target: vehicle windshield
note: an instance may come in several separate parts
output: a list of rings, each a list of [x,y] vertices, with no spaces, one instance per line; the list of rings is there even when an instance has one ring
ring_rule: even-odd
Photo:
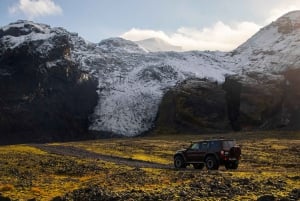
[[[197,143],[193,143],[195,144],[191,144],[190,149],[196,150],[199,149],[199,144]]]
[[[230,148],[236,146],[236,141],[234,140],[231,140],[227,141],[223,141],[222,145],[223,143],[223,149],[226,150],[230,150]]]

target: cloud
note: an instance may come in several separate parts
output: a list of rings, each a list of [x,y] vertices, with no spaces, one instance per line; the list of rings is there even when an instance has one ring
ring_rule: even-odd
[[[62,10],[60,6],[56,4],[51,0],[19,0],[19,2],[8,9],[10,14],[22,13],[26,15],[29,19],[32,19],[41,16],[53,15],[57,15],[62,14]]]
[[[209,26],[203,28],[187,27],[182,27],[178,28],[175,32],[171,33],[166,33],[160,30],[150,30],[134,28],[121,35],[123,38],[135,41],[153,37],[157,37],[166,41],[173,45],[180,46],[185,50],[214,50],[229,51],[234,49],[240,45],[248,39],[254,34],[263,26],[267,25],[273,21],[274,21],[283,15],[291,11],[300,10],[300,0],[278,0],[276,4],[268,5],[269,9],[264,8],[259,12],[266,12],[265,19],[261,20],[260,24],[253,22],[239,22],[232,24],[227,24],[221,21],[215,23]]]
[[[121,37],[130,40],[135,41],[153,37],[160,38],[173,45],[180,46],[185,50],[212,50],[229,51],[234,49],[248,39],[262,27],[254,23],[250,22],[242,22],[231,25],[224,24],[222,21],[220,21],[209,27],[202,28],[202,29],[186,27],[182,27],[178,29],[173,33],[167,34],[162,31],[158,30],[150,30],[138,29],[134,28],[125,33],[121,35]]]
[[[266,20],[266,23],[270,23],[270,22],[274,21],[283,15],[291,11],[298,10],[300,10],[300,1],[298,0],[280,0],[282,1],[270,10],[269,16]]]

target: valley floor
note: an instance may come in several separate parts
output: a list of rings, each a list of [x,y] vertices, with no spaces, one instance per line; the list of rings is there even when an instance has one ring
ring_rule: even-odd
[[[242,147],[242,159],[238,170],[226,170],[223,166],[217,171],[195,170],[191,167],[180,170],[173,168],[173,155],[176,150],[189,146],[190,141],[216,137],[220,135],[168,135],[138,138],[112,139],[63,143],[39,144],[0,146],[0,199],[7,196],[12,200],[97,200],[256,200],[262,196],[267,195],[286,200],[300,200],[300,132],[256,132],[254,133],[243,133],[223,134],[227,138],[235,138]]]

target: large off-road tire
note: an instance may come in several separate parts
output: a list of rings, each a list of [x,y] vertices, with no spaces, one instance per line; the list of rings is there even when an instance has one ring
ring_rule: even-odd
[[[229,152],[231,158],[232,157],[239,158],[241,155],[241,148],[237,146],[233,147],[232,146]]]
[[[213,156],[208,156],[205,160],[206,164],[206,168],[209,170],[217,170],[219,167],[219,163],[218,163],[216,158]]]
[[[239,165],[238,161],[229,161],[231,162],[227,162],[225,163],[225,167],[228,171],[228,169],[237,169],[238,167],[238,163]]]
[[[175,168],[186,168],[186,165],[184,160],[182,156],[176,156],[174,159],[174,164]]]
[[[198,164],[193,164],[194,169],[203,169],[204,167],[204,163],[196,163]]]

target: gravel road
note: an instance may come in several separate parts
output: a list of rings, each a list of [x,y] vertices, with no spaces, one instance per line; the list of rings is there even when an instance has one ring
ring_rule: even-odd
[[[172,165],[167,165],[156,163],[138,160],[128,158],[124,158],[115,156],[105,155],[85,150],[77,147],[71,146],[56,145],[36,144],[29,145],[52,154],[56,154],[59,155],[76,157],[81,158],[96,159],[111,162],[118,164],[130,166],[140,168],[148,168],[167,169],[172,169]]]

